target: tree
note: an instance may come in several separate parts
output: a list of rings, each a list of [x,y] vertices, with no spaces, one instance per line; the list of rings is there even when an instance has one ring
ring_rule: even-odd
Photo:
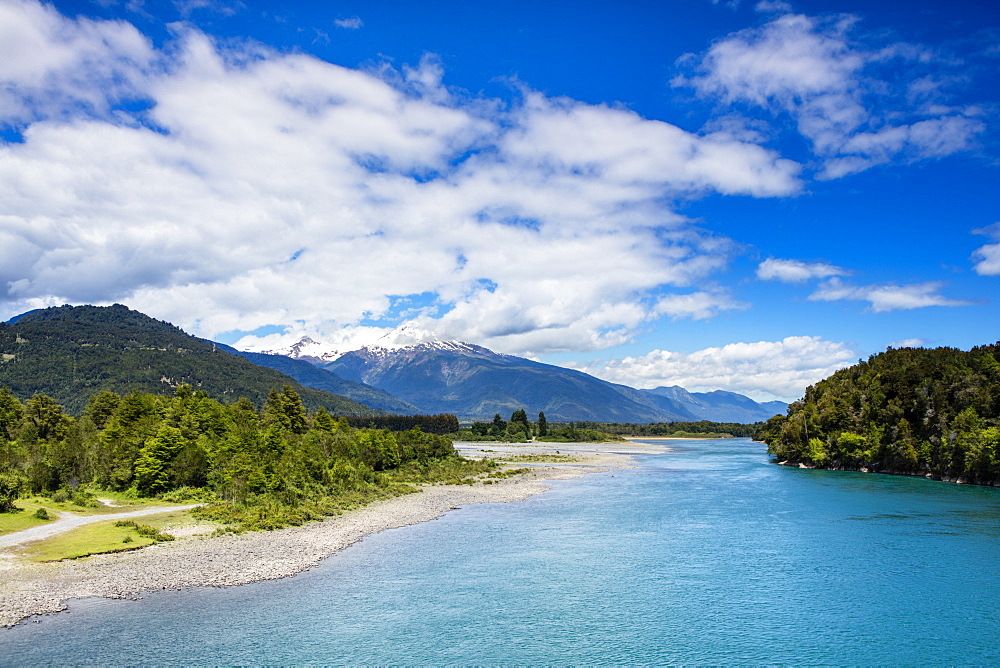
[[[26,482],[24,476],[16,471],[0,471],[0,512],[9,512],[15,509],[14,502],[19,496]]]
[[[308,428],[307,416],[300,397],[291,386],[285,385],[280,393],[275,389],[271,390],[262,412],[262,419],[265,424],[276,425],[284,430],[299,434],[304,434]]]
[[[57,440],[64,437],[71,419],[63,413],[63,407],[48,396],[43,394],[36,394],[25,404],[25,415],[29,422],[35,427],[38,438],[44,440]]]
[[[9,441],[13,439],[23,416],[24,408],[18,399],[12,395],[8,387],[5,386],[0,389],[0,435],[4,440]]]
[[[548,436],[548,430],[546,418],[543,412],[539,411],[538,418],[537,428],[539,436]]]
[[[92,396],[85,409],[84,414],[90,418],[98,429],[103,429],[110,418],[115,412],[121,402],[121,398],[116,393],[109,391],[102,391]]]
[[[512,436],[519,434],[523,434],[526,439],[530,438],[532,431],[531,426],[523,409],[517,409],[512,414],[508,428],[508,433]]]
[[[505,432],[508,424],[504,421],[503,421],[499,413],[496,413],[493,419],[492,423],[491,432],[495,435],[499,435]]]
[[[135,477],[137,490],[144,494],[154,494],[167,490],[170,484],[168,469],[168,465],[175,455],[184,445],[184,440],[179,428],[166,425],[162,425],[155,436],[141,450],[135,465]]]

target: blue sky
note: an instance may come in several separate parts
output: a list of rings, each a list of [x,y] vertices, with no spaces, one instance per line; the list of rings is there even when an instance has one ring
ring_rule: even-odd
[[[49,304],[121,302],[201,336],[270,351],[307,336],[342,351],[378,340],[458,339],[575,368],[637,387],[678,384],[693,390],[730,389],[761,399],[794,399],[812,382],[889,345],[972,346],[1000,339],[1000,179],[996,122],[1000,89],[1000,6],[993,2],[447,2],[57,2],[0,1],[0,318]]]

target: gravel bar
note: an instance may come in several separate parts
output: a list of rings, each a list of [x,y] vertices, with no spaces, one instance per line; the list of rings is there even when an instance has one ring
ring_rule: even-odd
[[[572,461],[551,466],[533,465],[529,473],[473,485],[425,485],[421,492],[385,500],[321,521],[274,531],[212,537],[193,537],[150,546],[140,550],[42,564],[32,563],[18,557],[17,548],[0,551],[0,626],[12,626],[31,616],[65,610],[69,599],[86,597],[137,598],[144,592],[202,586],[235,586],[263,580],[284,578],[318,565],[319,561],[372,534],[433,519],[467,504],[517,502],[547,490],[546,480],[575,478],[586,474],[631,467],[631,454],[662,452],[664,447],[634,443],[578,444],[519,444],[456,443],[456,448],[466,457],[554,454],[557,450]]]

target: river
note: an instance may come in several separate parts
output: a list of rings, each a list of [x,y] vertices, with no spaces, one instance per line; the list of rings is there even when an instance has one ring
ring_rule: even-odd
[[[521,503],[472,505],[434,521],[373,535],[296,577],[233,588],[158,592],[137,601],[80,600],[66,612],[0,632],[0,665],[101,664],[539,664],[999,664],[1000,656],[1000,491],[911,478],[787,468],[770,463],[762,445],[743,439],[670,442],[671,452],[641,458],[639,467],[555,483],[552,490]]]

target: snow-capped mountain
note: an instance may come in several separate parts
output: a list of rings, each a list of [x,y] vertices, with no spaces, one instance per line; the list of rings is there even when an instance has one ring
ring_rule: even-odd
[[[272,349],[254,351],[262,354],[281,355],[295,359],[302,359],[315,364],[321,364],[334,361],[349,352],[360,350],[368,350],[377,355],[380,350],[388,352],[413,349],[464,351],[472,355],[475,349],[492,352],[478,346],[461,342],[436,340],[431,332],[410,326],[406,326],[380,335],[376,338],[335,345],[319,342],[308,336],[304,336],[295,343]]]
[[[305,336],[295,343],[287,346],[271,350],[255,351],[262,354],[271,355],[280,355],[296,359],[301,359],[315,364],[334,361],[347,351],[340,351],[329,346],[318,342],[309,337]]]
[[[667,392],[639,390],[605,381],[581,372],[495,352],[481,346],[460,342],[427,341],[395,347],[367,346],[319,366],[344,378],[379,388],[429,413],[455,413],[460,419],[489,420],[496,412],[505,417],[520,407],[532,414],[542,411],[552,421],[647,422],[709,420],[715,421],[752,422],[766,419],[785,409],[782,403],[762,405],[742,395],[727,392],[693,393],[678,387]]]
[[[505,417],[520,407],[532,415],[542,411],[552,421],[648,422],[709,420],[723,422],[752,422],[764,420],[786,409],[782,402],[760,404],[744,396],[729,392],[692,393],[678,386],[642,391],[602,380],[585,373],[496,352],[472,343],[434,340],[429,332],[405,328],[388,333],[354,350],[341,350],[306,337],[284,348],[267,352],[310,363],[338,378],[384,392],[378,406],[394,412],[400,410],[387,400],[388,395],[424,414],[452,413],[465,420],[489,420],[496,412]],[[305,374],[298,381],[308,385]]]

